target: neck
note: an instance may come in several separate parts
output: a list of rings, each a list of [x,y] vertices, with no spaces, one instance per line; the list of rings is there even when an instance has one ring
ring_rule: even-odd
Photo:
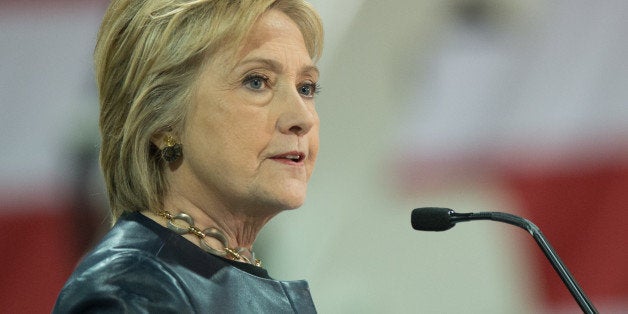
[[[243,211],[236,211],[227,209],[208,206],[199,206],[188,200],[182,197],[165,197],[163,210],[173,215],[180,213],[184,213],[192,217],[195,227],[201,230],[212,227],[216,228],[226,237],[227,247],[232,248],[242,248],[246,249],[243,254],[248,255],[252,250],[253,244],[259,232],[262,228],[273,216],[256,216],[248,215]],[[142,213],[163,226],[167,226],[168,219],[159,215],[158,211],[144,211]],[[196,245],[200,247],[199,238],[192,234],[185,234],[184,237]],[[215,249],[221,249],[219,242],[215,241],[206,241]]]

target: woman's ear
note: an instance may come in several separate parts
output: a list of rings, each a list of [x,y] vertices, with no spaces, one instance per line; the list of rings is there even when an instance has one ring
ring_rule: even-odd
[[[160,150],[162,150],[166,145],[165,140],[167,137],[172,138],[176,138],[176,135],[172,134],[173,130],[173,129],[170,125],[166,125],[166,126],[160,128],[155,131],[151,137],[150,141],[152,145],[156,147]]]
[[[156,147],[161,150],[164,146],[164,142],[165,134],[164,132],[157,132],[151,136],[150,143]]]

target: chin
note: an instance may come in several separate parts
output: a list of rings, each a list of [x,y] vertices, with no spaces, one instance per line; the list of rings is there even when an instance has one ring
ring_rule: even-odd
[[[302,182],[287,182],[276,182],[275,187],[280,186],[284,187],[278,189],[271,186],[266,186],[266,188],[258,190],[248,195],[257,195],[254,207],[261,208],[259,207],[264,207],[268,210],[275,212],[279,212],[285,210],[291,210],[299,208],[304,204],[306,196],[307,185]]]
[[[304,200],[303,200],[289,204],[286,206],[286,210],[292,210],[296,209],[300,207],[304,204]]]
[[[291,184],[287,184],[285,189],[275,190],[274,197],[278,204],[280,204],[282,210],[290,210],[298,208],[302,206],[305,201],[307,188],[307,184],[302,182],[295,183],[291,181]]]
[[[283,195],[283,197],[279,197],[276,199],[278,206],[281,210],[292,210],[296,209],[300,207],[304,204],[305,198],[305,192],[298,193],[300,192],[294,192]]]
[[[281,208],[283,210],[291,210],[296,209],[300,207],[304,204],[305,198],[305,194],[303,193],[292,193],[276,198],[277,203]]]
[[[255,205],[253,205],[253,210],[255,215],[266,216],[272,217],[284,211],[291,211],[296,209],[302,206],[304,202],[303,200],[287,199],[276,198],[268,199],[263,200],[259,200],[255,202]]]

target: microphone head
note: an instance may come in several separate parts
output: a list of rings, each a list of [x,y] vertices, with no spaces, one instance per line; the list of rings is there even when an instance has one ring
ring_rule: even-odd
[[[411,222],[412,226],[415,230],[428,231],[444,231],[453,227],[455,223],[451,221],[451,214],[455,212],[449,208],[429,207],[422,208],[413,209],[411,216]]]

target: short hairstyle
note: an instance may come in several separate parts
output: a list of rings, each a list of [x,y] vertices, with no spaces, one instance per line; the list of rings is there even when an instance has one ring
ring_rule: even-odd
[[[123,212],[162,209],[164,196],[168,189],[164,173],[167,165],[159,156],[159,149],[150,143],[153,136],[168,129],[179,135],[185,123],[187,110],[191,97],[191,89],[204,62],[218,51],[235,52],[260,16],[270,9],[276,9],[286,14],[297,24],[303,36],[307,50],[313,60],[318,60],[322,52],[323,30],[320,18],[314,9],[302,0],[115,0],[108,7],[99,31],[95,52],[95,69],[100,101],[100,129],[102,138],[100,160],[110,203],[112,218],[114,223]]]

